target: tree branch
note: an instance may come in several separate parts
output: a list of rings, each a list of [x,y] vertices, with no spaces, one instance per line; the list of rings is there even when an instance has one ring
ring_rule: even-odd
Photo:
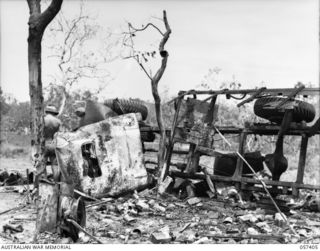
[[[169,56],[168,52],[164,50],[165,45],[169,38],[171,33],[171,29],[168,22],[166,12],[164,9],[163,14],[163,20],[165,25],[166,31],[161,41],[160,40],[159,50],[160,54],[162,57],[162,59],[161,66],[157,72],[154,77],[154,81],[157,82],[159,82],[166,68],[168,56]]]
[[[47,26],[53,19],[59,11],[61,8],[61,7],[63,0],[52,0],[50,4],[47,8],[39,17],[39,27],[43,32]],[[40,0],[36,0],[34,1],[38,1]]]
[[[32,15],[39,14],[41,13],[41,9],[40,2],[39,0],[27,0],[28,6],[29,6],[30,16]]]
[[[135,32],[143,31],[145,30],[150,26],[154,28],[163,36],[164,36],[163,32],[155,25],[152,23],[148,23],[147,25],[140,29],[134,28],[131,23],[128,23],[128,24],[134,31]]]

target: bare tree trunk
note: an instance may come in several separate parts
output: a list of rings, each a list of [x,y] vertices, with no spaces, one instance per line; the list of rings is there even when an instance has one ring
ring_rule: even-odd
[[[29,59],[28,57],[29,73],[29,92],[31,104],[30,108],[31,126],[31,145],[33,148],[33,157],[35,161],[36,172],[35,179],[35,187],[38,187],[39,180],[39,176],[44,172],[45,168],[45,161],[44,157],[45,145],[45,141],[43,136],[44,126],[43,97],[42,93],[41,70],[41,37],[40,39],[36,36],[30,35],[28,41],[28,51]]]
[[[31,104],[30,111],[31,122],[30,126],[31,132],[31,142],[34,164],[36,169],[35,182],[35,187],[37,188],[39,184],[39,177],[44,172],[46,163],[44,156],[45,148],[45,143],[43,135],[44,127],[44,119],[43,96],[42,91],[41,68],[41,43],[44,31],[47,26],[60,10],[63,0],[52,0],[50,5],[45,11],[41,13],[40,0],[27,0],[30,12],[29,22],[28,51],[29,82],[29,86],[30,104]]]
[[[135,28],[128,22],[129,30],[128,34],[129,38],[124,40],[124,45],[130,47],[132,50],[132,54],[128,58],[132,58],[136,60],[136,61],[150,80],[151,82],[152,92],[155,103],[155,109],[157,122],[159,127],[160,135],[159,147],[158,158],[158,184],[162,183],[162,177],[161,173],[165,163],[166,147],[166,139],[165,126],[163,120],[162,114],[161,99],[158,90],[158,85],[165,71],[167,64],[169,53],[165,50],[165,46],[169,38],[171,33],[171,29],[168,21],[166,12],[164,9],[163,14],[163,20],[165,27],[165,32],[163,33],[157,26],[152,23],[149,23],[140,29]],[[161,65],[154,76],[146,70],[143,63],[140,59],[139,53],[134,49],[133,36],[135,33],[143,31],[147,29],[148,27],[152,27],[160,33],[162,37],[159,44],[159,53],[161,57]],[[128,40],[130,44],[126,44]],[[142,56],[145,57],[145,55]]]
[[[155,107],[156,117],[160,133],[159,149],[158,154],[158,169],[160,175],[161,167],[162,168],[163,167],[165,158],[165,148],[166,150],[165,144],[166,140],[165,127],[163,120],[161,103],[161,99],[159,94],[158,91],[158,83],[151,81],[152,91],[153,96],[155,103]],[[159,175],[157,176],[159,177],[161,176]]]

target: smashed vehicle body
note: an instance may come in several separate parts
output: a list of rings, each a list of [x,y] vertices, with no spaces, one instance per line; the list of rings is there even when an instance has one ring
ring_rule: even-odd
[[[67,175],[71,178],[76,188],[94,197],[98,198],[118,195],[126,192],[135,190],[148,185],[148,177],[144,162],[138,120],[136,114],[131,113],[115,117],[111,117],[99,122],[81,127],[76,132],[60,132],[56,134],[56,154],[60,170],[63,169],[67,171]]]

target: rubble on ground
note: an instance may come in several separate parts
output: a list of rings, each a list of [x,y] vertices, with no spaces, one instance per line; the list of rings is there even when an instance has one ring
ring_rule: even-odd
[[[86,201],[87,218],[86,231],[103,243],[125,243],[129,244],[140,243],[184,243],[207,244],[222,243],[226,244],[281,243],[319,243],[320,212],[306,211],[302,208],[289,211],[285,216],[297,235],[293,234],[279,213],[269,214],[255,202],[243,201],[243,204],[227,196],[220,195],[216,198],[202,197],[197,197],[180,199],[166,194],[158,196],[155,189],[147,189],[140,192],[136,192],[122,197],[106,199],[99,201]],[[20,235],[19,231],[30,232],[30,221],[26,215],[19,217],[19,208],[18,210],[6,213],[0,216],[10,218],[11,222],[5,222],[0,226],[2,231],[0,239],[8,243],[31,243],[33,234]],[[75,243],[70,237],[45,232],[38,235],[36,243]],[[77,243],[97,243],[89,236],[80,231]],[[32,213],[33,204],[28,204],[24,212]],[[290,205],[290,198],[287,203]]]

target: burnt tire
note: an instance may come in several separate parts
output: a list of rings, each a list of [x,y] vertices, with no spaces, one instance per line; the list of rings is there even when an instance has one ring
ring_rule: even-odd
[[[118,114],[118,115],[130,113],[141,113],[142,117],[142,118],[144,121],[147,117],[148,113],[148,109],[143,103],[143,102],[136,100],[116,99],[108,99],[104,101],[104,105],[110,108]]]
[[[267,109],[266,106],[274,102],[280,102],[286,99],[287,98],[281,97],[263,97],[261,98],[256,100],[255,104],[254,105],[254,111],[255,115],[268,120],[275,123],[279,124],[281,123],[284,116],[285,111],[282,109],[277,109],[275,108],[271,109]],[[315,117],[315,110],[314,106],[306,102],[298,100],[294,100],[296,101],[297,105],[293,110],[293,114],[292,121],[298,123],[304,121],[308,123],[312,121]]]

